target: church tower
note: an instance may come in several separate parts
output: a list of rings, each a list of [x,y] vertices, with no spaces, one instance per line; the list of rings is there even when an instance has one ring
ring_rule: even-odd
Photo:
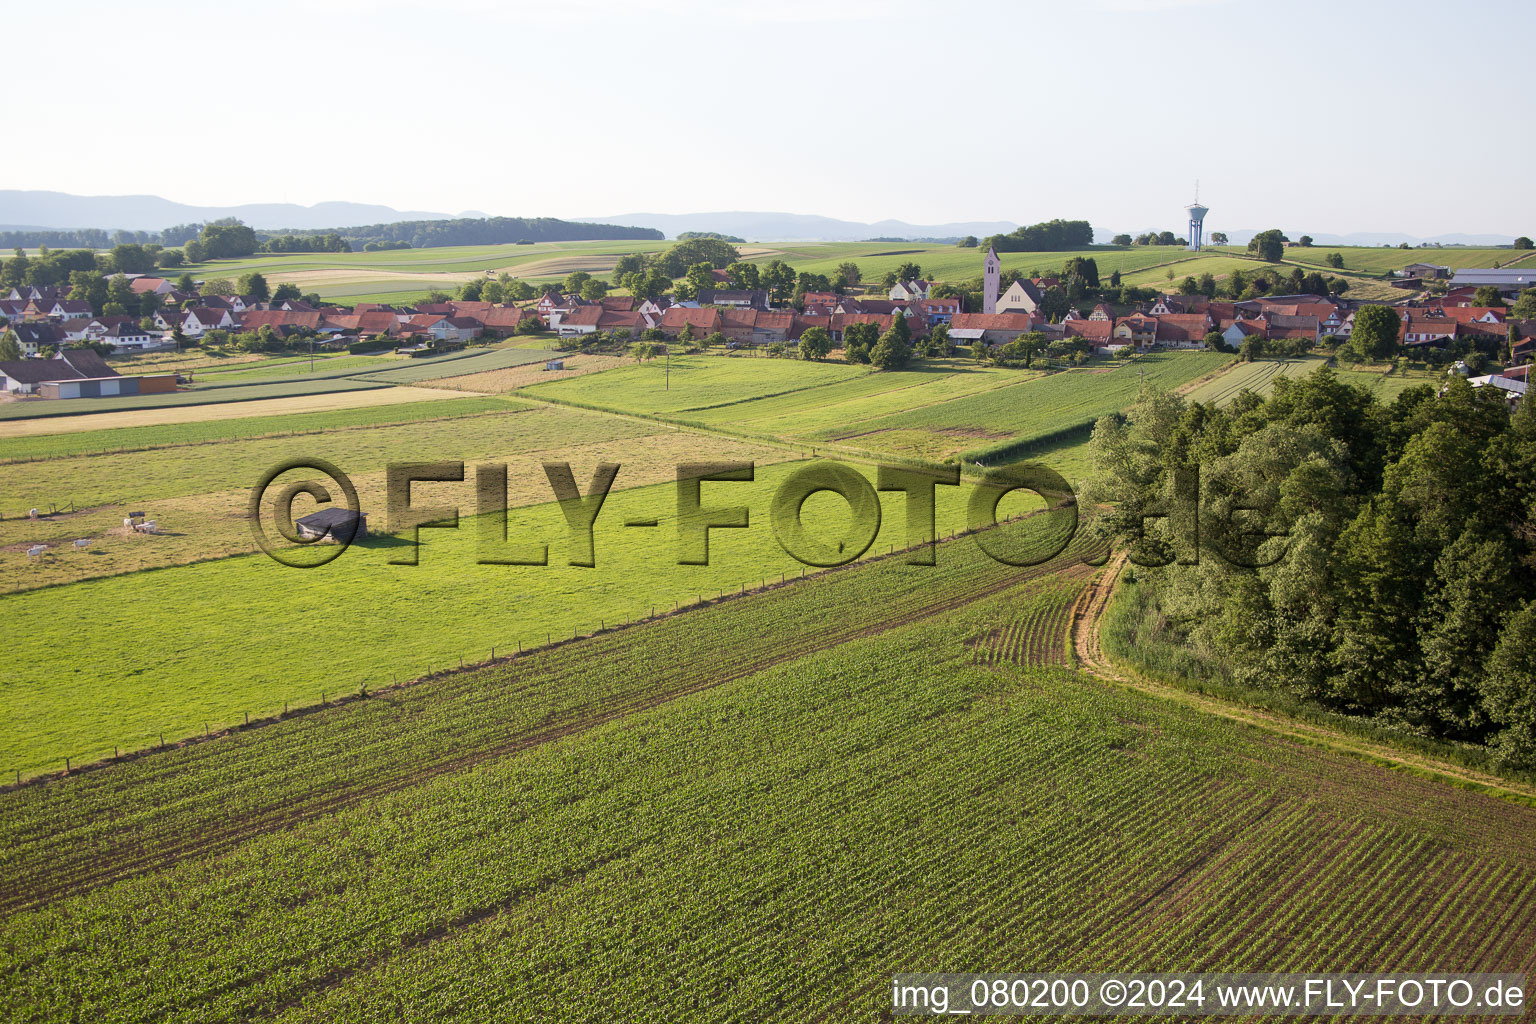
[[[982,312],[988,314],[996,313],[999,295],[1000,277],[1000,261],[995,251],[995,247],[989,246],[984,265],[984,299]]]

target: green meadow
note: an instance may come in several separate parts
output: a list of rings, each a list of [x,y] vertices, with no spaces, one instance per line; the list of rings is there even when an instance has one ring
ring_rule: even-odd
[[[548,545],[548,566],[478,564],[478,558],[502,554],[498,545],[482,545],[471,483],[416,486],[416,502],[458,504],[464,517],[457,529],[422,529],[419,550],[397,537],[378,535],[318,569],[287,568],[259,553],[12,594],[6,598],[11,653],[0,672],[0,765],[28,774],[110,754],[114,746],[130,749],[236,722],[345,692],[488,658],[492,647],[535,646],[798,574],[806,568],[783,551],[768,521],[773,491],[799,463],[758,466],[755,481],[702,483],[705,507],[742,506],[749,510],[748,528],[710,530],[708,566],[680,564],[675,483],[611,492],[594,526],[595,569],[572,566],[572,540],[559,506],[552,501],[509,511],[506,533],[513,543]],[[851,516],[841,499],[825,493],[808,501],[803,516],[829,538],[846,533]],[[869,555],[905,545],[904,497],[883,494],[881,523]],[[938,488],[937,522],[942,533],[964,529],[970,485]],[[1016,514],[1030,507],[1025,496],[1005,497],[1000,515]],[[418,565],[390,564],[416,550]],[[631,521],[656,522],[654,527],[627,527]]]

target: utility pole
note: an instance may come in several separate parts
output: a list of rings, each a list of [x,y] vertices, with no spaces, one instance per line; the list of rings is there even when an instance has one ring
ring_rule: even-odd
[[[1142,397],[1144,386],[1144,378],[1145,372],[1144,367],[1139,367],[1138,397]]]
[[[310,368],[310,372],[314,373],[314,337],[312,334],[309,339]]]
[[[666,368],[665,381],[665,390],[670,390],[670,345],[665,345],[665,364]]]

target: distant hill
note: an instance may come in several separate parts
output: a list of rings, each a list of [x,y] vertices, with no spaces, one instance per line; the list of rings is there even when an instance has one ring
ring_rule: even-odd
[[[1011,231],[1019,225],[1005,221],[963,222],[923,225],[894,220],[866,223],[813,215],[767,212],[734,211],[685,214],[630,213],[604,217],[571,218],[579,222],[604,222],[655,228],[674,238],[685,231],[712,232],[742,237],[750,241],[859,241],[878,238],[920,239],[924,238],[947,239],[973,235],[979,237]]]
[[[399,211],[386,206],[343,202],[327,202],[309,206],[283,203],[251,204],[222,207],[188,205],[149,195],[123,196],[82,196],[50,191],[0,190],[0,229],[71,229],[94,228],[110,230],[158,231],[174,225],[234,217],[257,229],[318,229],[350,227],[408,220],[442,220],[478,214],[452,214],[418,211]]]

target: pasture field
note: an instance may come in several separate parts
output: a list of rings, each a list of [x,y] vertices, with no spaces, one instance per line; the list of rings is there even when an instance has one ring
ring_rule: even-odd
[[[344,376],[387,368],[400,362],[404,359],[388,352],[376,355],[316,355],[312,363],[307,355],[254,366],[230,365],[193,370],[190,375],[194,385],[201,387],[261,382],[283,379],[313,379],[322,375],[326,377]]]
[[[122,375],[150,374],[217,369],[240,369],[247,370],[308,361],[307,353],[303,357],[289,353],[274,355],[198,348],[177,352],[173,351],[129,354],[117,354],[107,357],[107,362]]]
[[[890,1007],[889,976],[901,970],[973,970],[979,964],[1028,964],[1039,970],[1220,970],[1257,964],[1276,970],[1526,970],[1536,969],[1536,811],[1383,768],[1084,678],[1054,663],[1045,636],[1086,578],[1070,556],[1034,571],[1003,570],[964,543],[943,545],[939,569],[880,561],[256,728],[2,795],[0,1005],[12,1021],[162,1019],[400,1020],[877,1019]]]
[[[482,396],[439,396],[434,401],[233,419],[123,427],[23,437],[0,438],[0,463],[221,442],[260,437],[288,436],[327,431],[475,415],[528,407],[514,399]]]
[[[416,486],[415,502],[458,505],[463,519],[459,529],[422,531],[419,566],[396,565],[406,541],[377,533],[320,570],[289,569],[260,554],[226,557],[12,593],[6,598],[12,655],[0,669],[0,764],[30,773],[70,758],[98,757],[111,747],[140,748],[159,736],[178,737],[277,707],[400,675],[406,678],[495,646],[537,643],[741,588],[804,568],[781,549],[768,520],[770,498],[793,464],[766,464],[783,454],[746,442],[675,430],[628,441],[515,454],[509,472],[510,503],[507,537],[548,544],[548,566],[478,564],[483,554],[473,481]],[[749,508],[750,528],[711,531],[708,566],[679,564],[675,483],[677,461],[757,460],[756,480],[704,485],[705,505],[732,503]],[[568,564],[574,550],[560,508],[549,497],[540,461],[569,455],[583,489],[597,461],[623,461],[631,455],[597,521],[594,546],[601,572]],[[221,513],[229,541],[252,551],[242,480],[221,509],[211,507],[198,523]],[[885,513],[869,553],[905,545],[904,497],[882,494]],[[818,495],[806,504],[806,516],[834,536],[850,522],[846,504],[833,495]],[[942,533],[965,528],[967,486],[938,488],[937,523]],[[77,626],[105,609],[132,609],[132,628],[82,631]],[[378,515],[379,482],[359,480],[364,510]],[[1016,515],[1031,507],[1023,496],[1009,496],[999,515]],[[69,647],[68,669],[59,668],[50,653]],[[658,523],[652,531],[625,530],[629,520]],[[189,557],[207,558],[207,544],[188,544]],[[91,559],[89,552],[65,551],[58,560]],[[340,617],[352,624],[344,629],[317,628]]]
[[[111,429],[129,429],[146,426],[164,426],[274,416],[296,415],[443,400],[451,396],[440,390],[406,386],[386,387],[343,392],[319,392],[287,398],[259,398],[236,402],[152,407],[111,412],[83,413],[60,417],[0,418],[0,438],[19,438],[70,432],[94,432]]]
[[[1410,387],[1427,384],[1437,386],[1444,382],[1444,371],[1417,369],[1398,370],[1391,365],[1374,366],[1368,365],[1359,365],[1351,367],[1341,367],[1335,371],[1341,380],[1363,387],[1371,391],[1384,403],[1390,402]]]
[[[1250,363],[1238,362],[1221,374],[1186,393],[1185,398],[1191,402],[1213,403],[1223,406],[1231,402],[1242,391],[1247,390],[1261,396],[1268,396],[1273,389],[1275,379],[1282,376],[1299,377],[1309,374],[1327,364],[1329,358],[1321,356],[1306,356],[1302,358],[1259,360]]]
[[[423,386],[445,389],[497,394],[510,392],[526,386],[614,369],[631,364],[629,357],[575,353],[560,356],[566,369],[558,370],[546,370],[542,362],[528,363],[503,369],[496,369],[422,381]]]
[[[487,349],[467,349],[462,352],[442,357],[394,361],[394,365],[357,374],[355,380],[409,385],[435,379],[470,375],[539,363],[557,357],[559,353],[536,349],[507,347]]]
[[[711,439],[649,423],[542,405],[475,416],[205,445],[184,446],[123,454],[29,462],[5,467],[7,507],[0,525],[0,592],[23,590],[247,554],[257,550],[246,514],[251,489],[267,469],[295,456],[318,457],[341,467],[354,482],[364,510],[373,510],[373,531],[383,531],[386,502],[386,465],[397,462],[508,462],[513,504],[547,501],[551,494],[541,466],[544,461],[570,461],[584,466],[607,460],[629,465],[626,487],[673,478],[674,461],[708,459]],[[158,524],[158,535],[136,533],[120,525],[128,511],[140,511]],[[25,517],[31,507],[62,512],[34,520]],[[39,544],[48,550],[38,557],[28,553]],[[270,519],[275,489],[265,506]],[[301,501],[296,515],[313,509]]]

